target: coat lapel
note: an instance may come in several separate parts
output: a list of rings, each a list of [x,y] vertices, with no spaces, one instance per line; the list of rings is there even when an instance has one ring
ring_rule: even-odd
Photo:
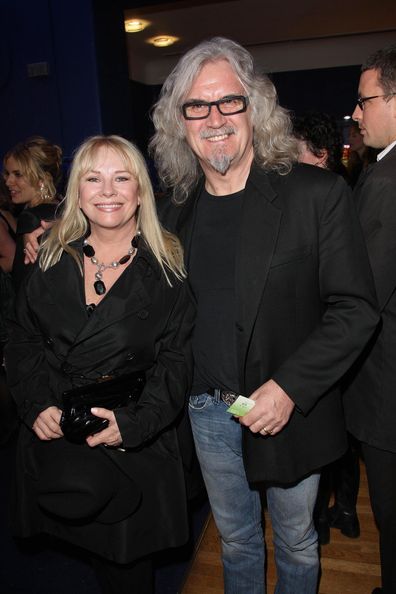
[[[50,300],[53,308],[53,314],[62,325],[69,338],[69,342],[73,343],[77,335],[87,322],[87,314],[85,308],[84,297],[83,280],[77,265],[70,256],[62,256],[61,260],[55,265],[48,269],[43,276],[44,282],[48,291],[48,302]]]
[[[93,313],[87,320],[81,331],[76,337],[76,345],[94,335],[105,330],[123,319],[136,314],[137,312],[142,311],[143,315],[147,315],[147,309],[152,300],[149,296],[142,280],[148,265],[145,259],[140,258],[127,267],[102,300]]]
[[[121,319],[127,317],[148,306],[151,300],[143,284],[142,276],[148,265],[145,257],[139,258],[139,262],[133,262],[134,270],[127,268],[110,290],[96,309],[93,315],[87,316],[83,280],[76,264],[69,255],[64,255],[59,263],[49,269],[44,276],[58,320],[65,316],[63,325],[69,336],[70,343],[74,346],[106,328]],[[151,273],[158,273],[154,265]],[[67,308],[67,318],[65,312]]]
[[[185,257],[185,265],[187,270],[189,270],[189,260],[195,219],[198,200],[204,186],[204,178],[202,177],[199,181],[194,191],[180,210],[181,210],[175,229],[175,233],[183,245]]]
[[[236,316],[238,355],[238,360],[244,364],[248,345],[267,278],[278,235],[281,218],[281,211],[272,204],[277,195],[270,183],[269,176],[254,166],[246,186],[243,201],[242,219],[237,244],[236,269]]]
[[[366,182],[368,178],[371,174],[373,170],[373,168],[378,164],[376,163],[370,163],[366,168],[362,170],[354,188],[354,198],[356,206],[359,208],[360,204],[359,205],[359,200],[361,192],[361,190],[363,186]]]

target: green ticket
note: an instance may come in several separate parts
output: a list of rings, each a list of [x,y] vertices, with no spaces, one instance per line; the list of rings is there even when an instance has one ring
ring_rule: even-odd
[[[243,416],[251,410],[255,404],[255,401],[240,395],[235,401],[227,410],[227,412],[236,416]]]

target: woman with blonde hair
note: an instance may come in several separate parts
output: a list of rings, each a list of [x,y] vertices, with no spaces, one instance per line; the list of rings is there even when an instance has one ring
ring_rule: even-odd
[[[24,208],[18,218],[16,250],[12,271],[14,283],[18,288],[26,272],[24,261],[24,254],[23,235],[31,232],[40,227],[40,220],[47,220],[52,221],[55,217],[57,207],[59,203],[57,189],[61,179],[62,151],[58,145],[52,143],[40,136],[33,136],[16,145],[6,153],[3,162],[3,173],[13,204]]]
[[[151,553],[184,543],[188,536],[183,472],[175,425],[183,410],[191,366],[188,341],[192,328],[193,310],[186,285],[181,246],[176,238],[161,227],[157,218],[153,193],[143,157],[129,141],[116,136],[94,136],[81,145],[73,160],[62,214],[42,241],[36,265],[21,288],[6,354],[9,383],[23,422],[18,447],[17,485],[18,493],[14,522],[17,536],[28,537],[43,533],[53,535],[89,551],[104,594],[148,594],[153,592]]]

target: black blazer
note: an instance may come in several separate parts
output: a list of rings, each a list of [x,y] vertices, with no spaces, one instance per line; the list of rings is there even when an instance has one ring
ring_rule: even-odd
[[[378,448],[396,452],[396,432],[395,428],[396,416],[396,278],[396,146],[378,162],[370,166],[367,172],[362,174],[353,193],[366,241],[380,308],[381,322],[375,334],[354,368],[349,387],[345,395],[345,407],[348,429],[360,440]]]
[[[272,377],[295,402],[296,407],[287,426],[277,436],[266,438],[244,430],[244,461],[249,480],[291,483],[339,457],[347,447],[342,407],[337,382],[354,361],[374,330],[378,320],[373,282],[361,230],[347,186],[340,177],[316,167],[296,165],[288,175],[278,175],[253,166],[245,188],[237,249],[235,284],[237,306],[235,319],[240,385],[246,396]],[[195,205],[202,187],[202,183],[182,208],[165,201],[161,207],[164,223],[179,235],[185,246],[187,265],[194,221]]]
[[[22,285],[18,297],[15,320],[10,329],[10,339],[7,349],[7,367],[9,384],[23,422],[18,445],[17,494],[14,523],[18,536],[28,536],[41,532],[52,534],[118,562],[128,562],[156,550],[182,544],[188,537],[183,468],[174,424],[184,407],[191,374],[191,359],[188,339],[191,332],[194,311],[187,284],[172,278],[173,287],[169,286],[157,262],[141,242],[137,255],[89,317],[86,312],[83,279],[73,259],[65,253],[59,262],[44,273],[36,266]],[[147,381],[138,404],[115,410],[126,453],[103,447],[103,452],[138,485],[143,494],[140,507],[125,520],[109,525],[92,520],[81,525],[67,525],[45,514],[37,503],[36,480],[38,459],[35,455],[38,439],[30,428],[39,412],[52,405],[60,406],[60,396],[63,390],[114,372],[124,373],[145,369]],[[91,450],[83,444],[80,455],[89,457]]]

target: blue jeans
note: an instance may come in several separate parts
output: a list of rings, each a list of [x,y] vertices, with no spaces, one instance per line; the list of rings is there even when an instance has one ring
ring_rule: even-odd
[[[226,410],[227,406],[220,399],[217,389],[215,395],[203,394],[190,397],[189,410],[196,448],[215,521],[221,536],[225,594],[265,594],[264,557],[264,543],[262,523],[262,513],[259,492],[249,486],[245,473],[242,455],[242,427]],[[312,517],[319,481],[319,474],[313,474],[291,487],[267,486],[267,503],[274,536],[275,557],[278,579],[275,594],[316,594],[319,566],[317,539]]]

